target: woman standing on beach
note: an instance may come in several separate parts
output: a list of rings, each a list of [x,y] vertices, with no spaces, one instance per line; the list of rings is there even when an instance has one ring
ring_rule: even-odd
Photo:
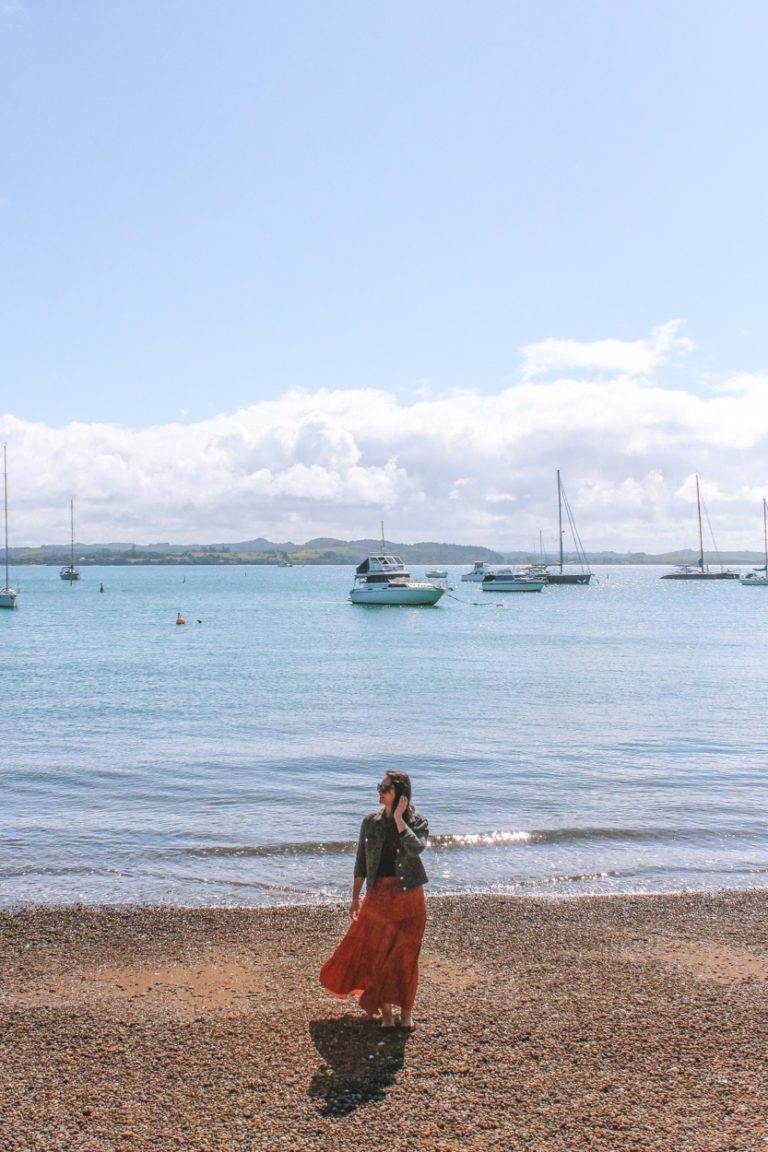
[[[418,961],[426,920],[423,886],[428,879],[419,855],[427,845],[428,823],[411,805],[411,780],[405,772],[388,771],[376,788],[382,808],[366,816],[361,826],[355,863],[350,927],[338,948],[322,968],[319,979],[328,992],[341,997],[358,995],[360,1005],[369,1016],[380,1016],[382,1027],[413,1028],[412,1010],[418,984]],[[361,904],[360,893],[365,880],[367,894]]]

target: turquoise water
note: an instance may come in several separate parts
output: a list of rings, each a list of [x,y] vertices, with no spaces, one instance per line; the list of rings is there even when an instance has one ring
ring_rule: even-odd
[[[348,603],[350,568],[84,568],[80,585],[67,586],[53,568],[17,568],[20,608],[0,615],[2,725],[0,732],[0,902],[165,901],[187,904],[246,904],[320,900],[347,892],[352,868],[350,849],[362,815],[376,805],[375,784],[388,766],[412,772],[416,803],[428,817],[436,840],[426,859],[433,891],[488,890],[556,894],[759,886],[768,883],[768,731],[768,593],[727,582],[699,586],[660,581],[656,568],[602,568],[590,587],[546,588],[540,595],[488,594],[450,574],[455,591],[434,609],[360,608]],[[174,626],[178,609],[189,623]]]

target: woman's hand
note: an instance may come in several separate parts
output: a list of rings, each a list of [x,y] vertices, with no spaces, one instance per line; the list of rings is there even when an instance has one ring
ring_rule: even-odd
[[[350,905],[350,920],[355,921],[358,917],[360,909],[360,897],[356,895],[352,897]]]
[[[402,831],[405,826],[405,823],[403,817],[408,808],[409,802],[407,797],[404,795],[400,797],[394,811],[394,819],[398,831]]]

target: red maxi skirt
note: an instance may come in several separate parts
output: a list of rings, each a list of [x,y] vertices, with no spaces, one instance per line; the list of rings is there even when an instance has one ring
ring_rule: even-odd
[[[386,1004],[398,1005],[405,1014],[410,1013],[415,999],[418,981],[418,962],[426,921],[426,908],[422,886],[402,891],[396,877],[380,877],[364,898],[357,919],[352,921],[342,942],[320,971],[320,982],[327,991],[338,997],[358,996],[360,1005],[368,1015],[374,1015]]]

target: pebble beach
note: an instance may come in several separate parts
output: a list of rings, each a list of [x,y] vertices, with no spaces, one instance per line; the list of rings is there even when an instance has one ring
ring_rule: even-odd
[[[492,896],[430,897],[415,1033],[383,1032],[351,1003],[335,1001],[318,987],[316,971],[346,927],[344,906],[219,909],[148,907],[31,907],[0,914],[0,1148],[5,1152],[111,1152],[118,1149],[206,1152],[252,1149],[480,1150],[590,1152],[752,1152],[768,1146],[768,948],[765,932],[768,891],[549,899]]]

